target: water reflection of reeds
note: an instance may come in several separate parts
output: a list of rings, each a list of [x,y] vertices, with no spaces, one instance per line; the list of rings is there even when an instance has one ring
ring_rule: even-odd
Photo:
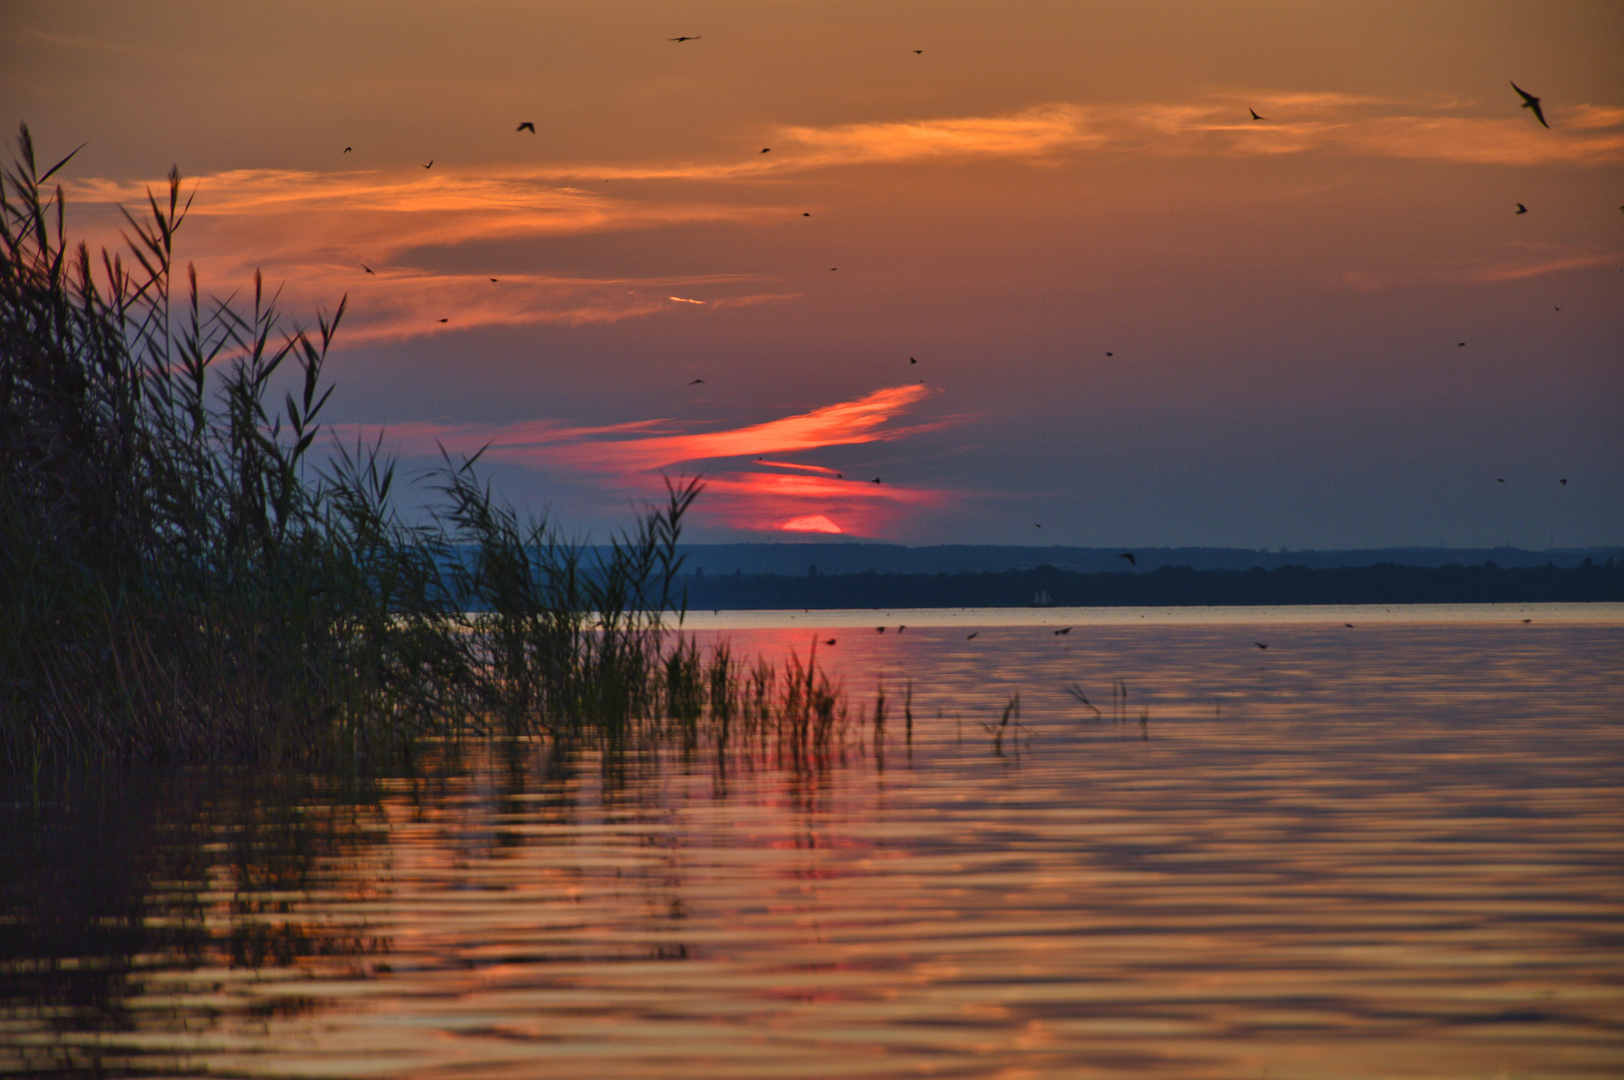
[[[5,911],[5,1061],[80,1070],[429,1075],[751,1076],[813,1073],[1073,1076],[1102,1068],[1150,1076],[1528,1074],[1613,1075],[1618,1057],[1615,928],[1622,846],[1616,631],[1554,631],[1537,643],[1478,629],[1407,628],[1376,633],[1352,646],[1326,628],[1274,634],[1265,685],[1240,633],[1208,628],[1103,634],[1057,649],[1052,635],[982,635],[981,652],[932,667],[923,659],[963,643],[958,631],[887,651],[819,647],[816,666],[831,688],[860,687],[822,765],[815,752],[815,710],[804,706],[808,635],[735,637],[730,656],[800,652],[802,704],[786,711],[785,660],[767,695],[745,675],[713,685],[714,641],[693,642],[705,691],[691,744],[681,715],[661,717],[663,735],[616,744],[527,737],[430,742],[410,772],[354,782],[277,773],[119,777],[51,797],[8,796],[0,854]],[[1016,691],[1032,743],[998,761],[986,731]],[[1119,676],[1127,693],[1122,722],[1078,708],[1070,683],[1103,708]],[[909,760],[899,708],[916,713]],[[1154,738],[1141,740],[1137,717],[1148,707]]]

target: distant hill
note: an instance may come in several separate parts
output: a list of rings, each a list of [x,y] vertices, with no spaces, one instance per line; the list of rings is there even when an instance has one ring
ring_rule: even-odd
[[[1132,549],[1138,565],[1132,566],[1119,556],[1128,549],[1055,546],[945,545],[911,547],[900,545],[852,541],[842,542],[701,544],[683,545],[687,571],[714,575],[739,573],[805,576],[811,566],[826,575],[866,573],[923,574],[1025,570],[1046,566],[1077,573],[1131,572],[1148,573],[1165,566],[1182,566],[1197,570],[1266,570],[1289,566],[1312,568],[1370,567],[1380,564],[1415,567],[1478,566],[1491,562],[1503,568],[1544,566],[1577,567],[1587,559],[1599,565],[1611,558],[1624,562],[1624,546],[1533,551],[1516,548],[1452,548],[1430,547],[1328,550],[1275,550],[1201,547]]]
[[[925,573],[864,572],[831,575],[814,568],[799,575],[696,572],[682,580],[689,609],[878,608],[1060,606],[1181,606],[1345,604],[1624,602],[1624,561],[1609,557],[1603,564],[1587,558],[1575,566],[1502,566],[1490,561],[1474,565],[1415,566],[1381,563],[1371,566],[1311,567],[1295,565],[1237,570],[1164,565],[1147,572],[1116,569],[1107,572],[1081,573],[1046,565],[1027,569]]]

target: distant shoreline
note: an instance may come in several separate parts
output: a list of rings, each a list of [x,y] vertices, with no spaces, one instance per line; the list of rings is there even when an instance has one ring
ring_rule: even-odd
[[[923,573],[773,574],[689,575],[678,580],[690,610],[1181,607],[1359,605],[1583,603],[1624,603],[1624,562],[1609,558],[1604,564],[1588,560],[1577,566],[1502,567],[1492,562],[1474,566],[1407,566],[1387,564],[1360,567],[1209,570],[1164,566],[1147,573],[1125,572],[1078,573],[1049,566],[997,572]]]

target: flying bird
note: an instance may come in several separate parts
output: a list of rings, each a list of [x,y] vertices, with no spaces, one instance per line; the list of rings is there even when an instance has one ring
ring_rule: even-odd
[[[497,283],[498,279],[492,276],[489,280],[493,283]]]
[[[1265,643],[1253,641],[1255,642],[1253,644],[1261,650],[1266,650],[1269,646]]]
[[[1034,523],[1034,527],[1037,528],[1041,529],[1041,524],[1039,523]]]
[[[1249,112],[1253,121],[1261,121],[1269,119],[1264,117],[1263,117],[1256,113],[1254,109],[1249,108]]]
[[[430,162],[423,166],[426,169],[431,169],[434,162],[432,158]]]
[[[696,379],[691,381],[688,385],[699,385],[704,383],[704,379]]]
[[[1118,558],[1125,559],[1132,565],[1137,566],[1137,561],[1135,555],[1131,552],[1127,552],[1119,554]]]
[[[913,357],[910,357],[909,360],[910,365],[917,364],[917,359]]]
[[[833,638],[825,640],[824,644],[828,646],[833,646],[837,644],[837,639]]]
[[[977,637],[980,631],[970,633],[965,640],[971,640]]]
[[[368,274],[375,275],[375,271],[371,268],[362,263],[363,270]]]
[[[881,484],[881,478],[877,477],[873,479],[872,483],[877,484]]]
[[[881,626],[876,628],[876,632],[882,634],[886,631],[886,627]]]
[[[764,148],[759,152],[764,154],[771,152],[771,147],[767,148]]]
[[[1516,214],[1520,215],[1522,214],[1526,214],[1528,211],[1525,205],[1519,202],[1515,204],[1517,207]]]
[[[1466,346],[1466,342],[1462,341],[1457,343],[1457,347],[1464,347]]]
[[[1566,478],[1561,478],[1559,482],[1561,486],[1567,486],[1568,482]]]
[[[521,132],[527,130],[533,134],[537,133],[533,122],[521,122],[516,129],[516,132]]]
[[[1505,482],[1504,478],[1499,478],[1497,477],[1496,479],[1498,483],[1505,483]]]
[[[1072,628],[1070,626],[1054,631],[1055,636],[1061,636],[1069,634]]]
[[[809,218],[811,216],[809,212],[803,212],[802,216],[804,217],[808,217]]]
[[[685,42],[691,40],[699,40],[701,36],[685,36],[687,35],[666,39],[668,41],[678,43]]]
[[[448,323],[448,318],[441,318],[437,321],[442,324]]]
[[[1344,623],[1345,628],[1353,628],[1353,624],[1349,623]]]
[[[916,49],[912,51],[916,55],[921,55],[923,51],[922,49]]]
[[[1105,354],[1108,358],[1114,356],[1114,353],[1111,351],[1106,351]]]
[[[1530,108],[1541,124],[1548,129],[1550,125],[1545,120],[1540,104],[1541,99],[1524,91],[1513,82],[1511,82],[1512,87],[1523,100],[1522,108]]]
[[[342,153],[348,153],[352,152],[352,147],[347,146]]]
[[[903,624],[898,627],[897,634],[903,632],[906,628],[905,624]]]

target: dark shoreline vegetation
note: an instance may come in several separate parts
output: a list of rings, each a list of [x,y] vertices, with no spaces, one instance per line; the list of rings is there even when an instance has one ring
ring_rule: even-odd
[[[190,266],[177,295],[172,241],[187,212],[177,171],[138,217],[126,210],[128,257],[69,245],[62,189],[46,187],[70,157],[40,172],[26,125],[0,191],[0,622],[0,772],[18,776],[116,761],[397,761],[411,758],[421,742],[475,735],[542,736],[579,746],[628,747],[677,735],[691,746],[704,716],[707,740],[726,747],[732,725],[767,731],[796,757],[827,750],[847,726],[845,698],[809,656],[780,672],[762,661],[746,667],[721,648],[706,655],[680,633],[679,532],[701,483],[667,480],[668,498],[604,547],[567,543],[549,520],[523,518],[479,479],[474,459],[451,460],[421,479],[438,497],[423,522],[406,522],[391,501],[396,469],[379,444],[336,445],[330,458],[310,454],[331,389],[322,373],[345,304],[310,329],[285,330],[256,273],[252,298],[206,296]]]
[[[904,573],[685,575],[681,581],[690,607],[697,610],[1014,607],[1032,606],[1041,593],[1044,605],[1084,607],[1586,602],[1624,602],[1624,565],[1610,558],[1602,565],[1587,559],[1577,567],[1501,567],[1492,562],[1474,566],[1425,567],[1382,564],[1365,567],[1312,568],[1299,566],[1243,570],[1196,570],[1186,566],[1163,566],[1147,573],[1116,572],[1079,573],[1048,566],[998,572]]]

